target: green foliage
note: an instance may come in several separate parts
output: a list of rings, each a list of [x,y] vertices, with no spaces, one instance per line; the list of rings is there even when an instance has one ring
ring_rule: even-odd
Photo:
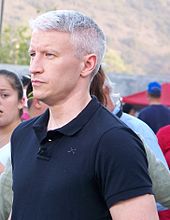
[[[106,69],[107,72],[115,72],[119,73],[120,71],[120,73],[125,72],[129,72],[129,68],[125,63],[124,61],[119,54],[115,50],[111,49],[109,49],[106,53],[104,60],[104,62],[106,65],[105,69]]]
[[[23,65],[28,65],[29,63],[28,47],[29,45],[30,35],[26,27],[21,27],[15,28],[15,29],[10,26],[6,27],[5,27],[2,33],[2,35],[0,39],[0,63],[18,64]]]

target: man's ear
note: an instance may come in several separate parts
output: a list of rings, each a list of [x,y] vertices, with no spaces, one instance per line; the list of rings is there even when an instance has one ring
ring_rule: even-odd
[[[97,59],[96,55],[94,54],[88,54],[90,55],[86,55],[84,58],[84,60],[82,64],[81,75],[82,77],[86,77],[90,75],[91,75],[91,74],[95,68],[96,67]]]

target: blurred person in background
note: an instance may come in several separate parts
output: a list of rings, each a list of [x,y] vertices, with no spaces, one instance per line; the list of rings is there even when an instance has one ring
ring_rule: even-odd
[[[162,104],[161,103],[161,97],[162,89],[161,84],[155,81],[149,83],[147,88],[147,92],[149,104],[150,105],[146,107],[141,110],[138,115],[138,118],[145,122],[154,132],[156,134],[158,130],[162,127],[167,125],[170,124],[170,111],[167,107]]]
[[[32,118],[38,116],[43,113],[45,112],[45,111],[48,107],[45,103],[33,97],[33,89],[31,81],[28,86],[26,91],[27,103],[28,112],[31,119]]]
[[[5,167],[6,163],[10,156],[10,138],[12,133],[14,129],[21,121],[21,114],[22,116],[24,102],[23,97],[23,89],[21,81],[15,73],[5,70],[0,70],[0,163]]]
[[[156,135],[157,135],[158,141],[162,151],[165,157],[169,167],[170,169],[170,125],[166,125],[168,126],[165,126],[159,129]]]
[[[168,164],[170,170],[170,125],[166,125],[168,126],[161,127],[158,131],[156,135],[157,135],[158,141],[164,155]],[[168,210],[164,210],[159,212],[159,216],[160,220],[170,220],[170,209]]]
[[[27,88],[31,81],[30,75],[26,74],[28,75],[23,75],[21,78],[22,83],[23,85],[24,99],[24,104],[23,113],[21,117],[22,121],[24,121],[30,119],[30,116],[28,110],[27,102],[27,98],[26,94]]]
[[[129,114],[133,116],[136,116],[136,107],[135,109],[134,105],[128,103],[124,103],[122,106],[122,111],[125,113]]]
[[[6,178],[10,178],[9,182],[5,177],[5,181],[1,181],[4,175],[4,170],[9,169],[9,173],[11,173],[11,160],[10,139],[11,135],[16,126],[21,123],[21,116],[23,112],[24,101],[23,96],[23,88],[22,83],[17,75],[13,72],[2,69],[0,71],[0,160],[1,166],[0,185],[0,220],[6,220],[9,215],[11,209],[12,199],[11,201],[12,189],[11,176]]]

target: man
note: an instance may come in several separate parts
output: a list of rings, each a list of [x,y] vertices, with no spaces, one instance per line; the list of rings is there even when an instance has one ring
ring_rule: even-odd
[[[57,219],[90,220],[98,219],[133,220],[158,220],[154,198],[152,194],[151,183],[147,170],[147,162],[143,145],[136,135],[103,107],[95,98],[91,98],[89,89],[92,78],[97,72],[102,61],[105,49],[105,38],[103,32],[93,20],[79,12],[67,11],[54,11],[43,14],[32,22],[32,36],[29,51],[31,57],[30,68],[34,97],[47,104],[50,108],[43,115],[21,124],[14,132],[11,140],[12,148],[13,184],[14,197],[11,220]]]
[[[159,129],[164,126],[170,124],[170,110],[165,106],[161,104],[161,94],[162,90],[161,85],[157,82],[152,82],[148,84],[147,92],[148,96],[149,106],[146,107],[142,109],[139,113],[138,118],[144,121],[154,132],[156,134]]]
[[[123,108],[123,112],[124,112],[130,115],[135,116],[136,116],[137,111],[134,105],[128,103],[124,103],[122,107]]]

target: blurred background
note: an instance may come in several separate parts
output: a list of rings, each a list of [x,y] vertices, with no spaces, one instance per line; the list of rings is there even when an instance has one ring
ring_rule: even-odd
[[[95,0],[91,1],[87,0],[80,1],[68,0],[43,0],[39,1],[29,0],[0,0],[1,17],[0,24],[0,67],[6,67],[16,69],[20,74],[24,74],[28,72],[29,59],[27,51],[30,37],[29,20],[38,14],[48,10],[63,9],[72,9],[79,10],[92,17],[101,27],[105,33],[107,38],[107,49],[103,65],[106,72],[115,84],[116,90],[120,92],[121,96],[125,96],[145,89],[149,81],[154,80],[161,82],[170,82],[170,0],[111,0]]]

